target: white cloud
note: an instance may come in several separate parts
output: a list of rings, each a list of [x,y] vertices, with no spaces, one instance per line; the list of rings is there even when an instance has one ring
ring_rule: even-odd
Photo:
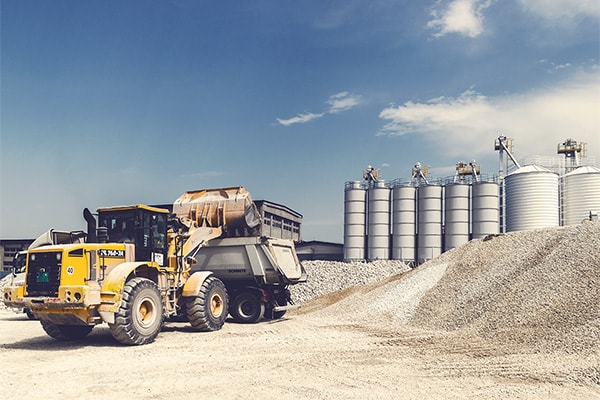
[[[330,96],[327,102],[330,106],[329,113],[336,113],[348,110],[358,105],[360,100],[360,96],[351,94],[346,91],[345,92],[341,92],[334,95]]]
[[[600,150],[598,140],[600,123],[600,69],[596,66],[592,71],[575,73],[568,79],[557,83],[552,87],[545,87],[526,93],[488,97],[469,89],[457,97],[434,99],[424,103],[408,102],[400,106],[388,107],[381,111],[379,117],[387,122],[377,135],[397,136],[411,133],[422,135],[435,146],[439,146],[447,154],[453,156],[463,156],[466,148],[472,156],[478,157],[489,152],[491,140],[495,139],[500,133],[513,138],[519,146],[519,154],[551,154],[557,144],[568,138],[588,143],[588,154],[600,161]]]
[[[522,8],[531,13],[536,14],[548,20],[556,21],[561,23],[568,22],[567,20],[572,20],[578,16],[588,16],[600,18],[600,6],[598,0],[519,0]]]
[[[360,103],[360,96],[352,94],[346,91],[344,91],[330,96],[326,102],[329,106],[328,110],[321,113],[301,113],[294,117],[287,119],[276,118],[277,122],[282,125],[287,126],[300,123],[306,123],[316,119],[324,117],[327,114],[333,114],[352,109]]]
[[[470,37],[476,37],[483,33],[484,28],[483,25],[483,11],[493,3],[493,0],[454,0],[449,3],[445,9],[439,1],[430,12],[434,19],[428,22],[427,27],[436,30],[435,37],[441,37],[451,33],[455,33]]]
[[[304,123],[320,118],[324,116],[324,113],[314,114],[316,113],[306,113],[302,114],[298,114],[297,116],[287,119],[283,119],[277,118],[278,123],[285,126],[288,126],[299,123]]]

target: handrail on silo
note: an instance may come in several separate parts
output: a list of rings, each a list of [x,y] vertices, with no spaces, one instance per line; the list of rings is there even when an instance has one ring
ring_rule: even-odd
[[[344,186],[345,190],[354,189],[367,189],[368,186],[366,181],[346,181]]]

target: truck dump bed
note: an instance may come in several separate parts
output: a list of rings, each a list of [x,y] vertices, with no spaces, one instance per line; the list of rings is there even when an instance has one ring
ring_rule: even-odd
[[[261,284],[293,284],[306,281],[306,273],[299,261],[295,252],[293,241],[261,237],[241,237],[237,238],[226,238],[211,240],[195,255],[196,262],[192,267],[192,271],[212,271],[216,277],[224,281],[251,281]]]

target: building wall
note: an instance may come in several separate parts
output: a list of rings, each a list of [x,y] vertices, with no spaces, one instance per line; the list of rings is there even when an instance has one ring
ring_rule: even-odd
[[[311,241],[307,242],[300,242],[295,245],[297,254],[300,261],[324,260],[327,261],[342,261],[344,256],[343,251],[343,244],[315,241]]]
[[[0,240],[0,255],[2,262],[0,266],[0,273],[12,270],[12,266],[13,260],[15,255],[20,251],[26,250],[29,245],[33,242],[33,239],[8,239],[4,240]]]

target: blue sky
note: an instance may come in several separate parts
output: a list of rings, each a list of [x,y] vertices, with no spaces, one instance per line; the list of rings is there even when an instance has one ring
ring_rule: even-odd
[[[600,163],[600,3],[596,0],[320,1],[203,1],[181,0],[147,1],[1,0],[0,238],[32,238],[48,229],[84,229],[81,209],[135,203],[170,203],[186,190],[243,185],[256,198],[281,203],[303,214],[303,240],[343,241],[343,190],[345,181],[360,179],[367,164],[381,169],[383,179],[409,178],[415,162],[430,166],[430,175],[441,177],[453,175],[456,162],[477,160],[486,174],[498,173],[498,155],[494,150],[494,140],[500,133],[514,139],[516,157],[556,154],[556,145],[569,137],[587,143],[588,157]]]

